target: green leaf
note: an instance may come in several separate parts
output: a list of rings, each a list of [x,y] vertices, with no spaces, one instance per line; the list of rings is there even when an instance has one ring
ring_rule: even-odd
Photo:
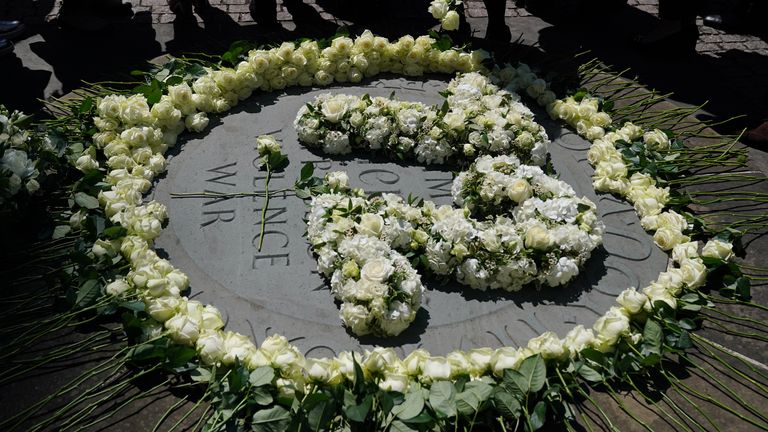
[[[190,371],[189,374],[191,379],[196,382],[211,382],[212,374],[210,370],[200,367]]]
[[[292,418],[290,412],[281,406],[277,405],[274,407],[256,412],[253,416],[251,424],[252,430],[255,432],[284,432],[288,427]]]
[[[300,174],[300,179],[303,180],[309,179],[313,174],[314,172],[314,166],[312,162],[306,162],[301,169]]]
[[[323,429],[330,419],[333,413],[334,404],[330,402],[330,397],[324,393],[315,393],[307,396],[304,400],[303,407],[307,412],[306,418],[309,425],[312,430],[319,430]]]
[[[65,237],[70,231],[71,233],[71,227],[68,225],[58,225],[60,226],[56,226],[54,230],[52,235],[52,239],[59,239]]]
[[[653,319],[648,319],[646,322],[643,333],[643,340],[642,349],[644,354],[652,353],[655,354],[660,354],[661,350],[663,331],[661,325]]]
[[[532,427],[534,431],[540,429],[544,425],[546,418],[546,403],[543,401],[539,401],[535,406],[533,411],[530,416],[530,422]]]
[[[310,192],[308,190],[304,189],[296,189],[295,192],[295,196],[299,198],[300,199],[307,199],[311,197],[312,196]]]
[[[522,400],[527,392],[526,381],[522,375],[518,371],[511,369],[506,369],[503,376],[502,385],[506,391],[515,396],[518,400]]]
[[[587,365],[583,365],[576,370],[580,376],[586,380],[592,382],[603,382],[603,375],[591,367]]]
[[[348,406],[344,406],[343,411],[347,418],[352,421],[360,423],[364,422],[372,406],[373,397],[369,393],[363,400],[360,404],[357,404]]]
[[[80,206],[84,208],[90,209],[94,209],[99,207],[98,199],[94,197],[83,192],[77,192],[74,196],[75,202]]]
[[[527,389],[523,389],[524,391],[537,392],[543,388],[546,378],[546,366],[543,357],[539,354],[529,357],[523,361],[519,368],[520,374],[525,378],[527,385]]]
[[[510,418],[514,418],[518,417],[521,411],[521,407],[520,403],[516,397],[509,393],[501,391],[497,391],[492,398],[493,404],[497,411],[505,417]]]
[[[118,304],[119,307],[130,310],[134,312],[141,312],[145,311],[146,307],[145,303],[142,301],[128,301],[126,302],[122,302]]]
[[[391,424],[389,430],[391,432],[411,432],[418,431],[418,429],[412,428],[403,422],[399,420],[394,420]]]
[[[78,290],[77,296],[75,302],[76,306],[83,307],[90,305],[98,298],[100,294],[100,290],[101,286],[96,279],[89,279],[82,284]]]
[[[83,99],[79,106],[78,110],[80,114],[85,114],[89,112],[93,108],[94,104],[93,98],[89,97],[85,97],[87,98]]]
[[[455,389],[452,383],[448,381],[438,381],[431,384],[429,396],[429,403],[434,410],[440,418],[455,416],[456,412],[455,393]]]
[[[255,402],[259,405],[264,406],[270,405],[274,400],[272,395],[268,387],[258,387],[256,388],[252,388],[249,393],[249,398]]]
[[[420,390],[418,389],[407,394],[403,403],[396,405],[392,408],[392,413],[399,418],[405,420],[415,417],[424,409],[424,399]]]
[[[262,366],[252,371],[249,376],[249,382],[252,386],[257,387],[269,384],[271,383],[275,376],[274,369],[269,366]]]
[[[123,237],[127,234],[127,230],[121,226],[116,225],[104,229],[103,235],[110,239],[117,239]]]

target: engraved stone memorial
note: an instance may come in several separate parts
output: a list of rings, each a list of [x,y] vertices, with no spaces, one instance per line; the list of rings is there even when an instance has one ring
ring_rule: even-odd
[[[358,153],[334,159],[308,150],[299,143],[293,124],[298,109],[317,95],[328,91],[389,97],[438,104],[447,79],[410,80],[403,78],[386,78],[359,85],[310,90],[293,89],[282,95],[270,94],[255,96],[220,118],[204,134],[190,135],[172,151],[167,175],[160,179],[150,197],[168,205],[170,223],[157,240],[157,250],[189,275],[194,299],[217,305],[226,318],[228,328],[251,336],[258,342],[274,332],[285,335],[308,355],[320,357],[333,355],[343,350],[357,350],[379,345],[397,347],[405,354],[418,346],[439,355],[458,349],[525,345],[530,338],[550,329],[562,337],[575,325],[591,326],[594,320],[615,304],[615,297],[628,286],[644,287],[666,268],[666,254],[654,246],[652,239],[644,232],[632,207],[618,198],[594,193],[586,152],[590,144],[537,112],[537,121],[545,127],[552,142],[549,150],[558,177],[598,204],[598,212],[606,227],[602,248],[595,250],[580,275],[566,286],[538,290],[528,287],[517,293],[473,291],[455,282],[443,285],[424,279],[427,291],[416,320],[405,332],[394,338],[355,337],[340,324],[338,308],[328,290],[328,284],[316,271],[317,264],[305,236],[307,203],[290,192],[304,162],[313,162],[316,176],[335,170],[346,170],[352,187],[363,187],[367,193],[382,192],[416,196],[442,204],[451,204],[451,170],[380,160],[372,155]],[[261,223],[266,175],[259,167],[254,137],[269,133],[279,140],[291,163],[283,172],[273,174],[268,188],[276,193],[270,199],[263,236],[263,247],[259,250]],[[204,193],[193,197],[173,194]],[[240,197],[216,195],[245,193]]]

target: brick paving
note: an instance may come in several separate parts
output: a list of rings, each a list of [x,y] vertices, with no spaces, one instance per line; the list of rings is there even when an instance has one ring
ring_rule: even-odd
[[[768,43],[757,36],[734,34],[703,26],[699,18],[700,37],[697,46],[697,53],[717,57],[732,50],[768,56]],[[31,1],[9,1],[0,6],[0,19],[20,19],[32,25],[40,24],[55,19],[60,6],[61,0],[35,0]],[[139,13],[138,18],[157,24],[170,23],[176,18],[168,6],[166,0],[132,0],[134,13]],[[209,0],[212,6],[225,12],[233,21],[243,24],[250,24],[254,22],[248,10],[249,0]],[[482,1],[478,0],[465,0],[466,15],[470,18],[487,18],[487,12]],[[628,0],[629,5],[654,16],[658,15],[658,0]],[[524,8],[516,7],[512,1],[507,2],[506,17],[510,18],[531,16]],[[294,18],[283,5],[282,0],[277,0],[276,16],[279,21],[289,22]],[[325,19],[338,22],[335,18],[313,0],[304,0]],[[719,0],[709,0],[716,3]]]

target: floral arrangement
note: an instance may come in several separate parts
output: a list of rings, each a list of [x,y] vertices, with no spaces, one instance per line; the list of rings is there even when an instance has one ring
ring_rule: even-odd
[[[494,211],[485,212],[482,220],[472,218],[464,208],[438,207],[433,202],[407,203],[400,197],[390,194],[366,198],[362,190],[349,190],[347,174],[340,172],[326,174],[324,192],[312,198],[308,219],[308,237],[318,258],[318,270],[331,279],[331,293],[341,302],[341,321],[356,334],[398,335],[415,317],[423,289],[417,273],[406,258],[432,275],[443,277],[453,276],[461,283],[477,289],[501,289],[515,291],[530,283],[554,286],[563,285],[578,274],[579,267],[602,241],[603,224],[597,221],[596,206],[586,198],[576,198],[571,187],[544,174],[539,167],[520,165],[518,160],[510,156],[483,156],[454,180],[454,200],[459,205],[470,202],[470,195],[490,210],[497,198],[483,194],[486,189],[494,190],[505,199],[516,198],[513,205],[497,207],[506,210],[506,216]]]
[[[514,154],[525,163],[542,165],[546,162],[548,138],[543,128],[533,121],[533,113],[519,101],[519,95],[498,88],[486,77],[477,73],[461,74],[450,82],[445,92],[446,99],[441,108],[427,106],[421,103],[400,101],[379,97],[322,94],[299,110],[294,125],[300,140],[309,147],[318,148],[329,154],[344,154],[356,149],[379,150],[400,159],[415,159],[424,164],[441,164],[453,162],[460,158],[473,157],[485,154]]]
[[[93,185],[85,190],[98,197],[98,201],[81,191],[73,200],[75,211],[71,223],[74,230],[92,230],[87,221],[104,214],[88,257],[103,266],[128,267],[127,275],[111,267],[103,291],[112,298],[112,309],[120,310],[137,346],[132,352],[136,359],[175,359],[167,364],[176,371],[192,371],[194,380],[209,383],[217,412],[228,413],[213,420],[212,431],[229,421],[258,430],[281,430],[299,426],[341,428],[362,425],[403,430],[445,426],[489,408],[513,421],[522,419],[530,431],[541,426],[548,406],[556,415],[569,416],[563,393],[583,391],[574,380],[600,381],[658,363],[663,353],[681,351],[691,346],[687,314],[695,313],[707,301],[697,293],[707,274],[730,264],[733,247],[726,236],[707,241],[703,248],[687,234],[693,228],[663,208],[668,201],[649,163],[664,153],[645,145],[647,131],[626,132],[626,139],[609,140],[629,125],[613,126],[610,116],[586,94],[555,102],[552,91],[526,66],[487,69],[482,62],[487,55],[437,47],[434,37],[404,37],[394,43],[366,32],[357,38],[339,37],[325,44],[310,41],[251,51],[236,61],[233,68],[167,66],[155,73],[137,95],[111,95],[100,98],[91,109],[96,131],[78,166]],[[142,195],[166,163],[163,155],[183,130],[200,131],[208,125],[208,112],[224,112],[256,90],[270,91],[292,85],[326,85],[332,82],[355,82],[384,71],[414,75],[429,72],[482,72],[501,88],[527,94],[557,114],[564,107],[586,102],[582,113],[567,120],[598,146],[608,141],[619,154],[626,173],[611,156],[595,178],[631,198],[657,242],[672,251],[673,265],[646,288],[628,288],[619,296],[617,305],[597,320],[592,328],[576,327],[562,338],[548,331],[522,347],[482,348],[437,357],[418,349],[401,360],[393,350],[379,348],[361,353],[341,352],[336,358],[305,358],[284,336],[274,335],[257,345],[244,335],[224,330],[221,315],[215,307],[184,298],[190,282],[184,273],[156,254],[151,245],[168,215],[162,203],[143,203]],[[542,180],[508,160],[487,171],[478,160],[453,192],[479,215],[497,195],[491,184],[483,195],[480,181],[503,179],[505,189],[522,177],[532,186]],[[377,262],[370,272],[393,293],[402,287],[385,262]],[[100,282],[88,275],[75,297],[81,306],[100,293]],[[341,262],[354,262],[359,272],[373,261],[370,255],[356,257],[349,253]],[[274,146],[264,142],[265,169],[270,169]],[[345,282],[359,282],[361,277],[349,263]],[[341,189],[343,176],[327,177],[327,187]],[[579,230],[590,211],[576,205]],[[384,256],[395,269],[403,269],[393,251]],[[339,202],[352,203],[363,196],[349,191]],[[445,211],[446,219],[467,217],[463,210]],[[363,222],[362,209],[354,224],[374,226],[372,217]],[[399,202],[409,212],[427,205]],[[497,197],[511,206],[516,194]],[[590,150],[596,162],[600,150]],[[550,197],[530,197],[546,203]],[[427,243],[434,234],[425,230]],[[590,235],[600,230],[593,224]],[[394,204],[399,198],[387,197]],[[369,198],[362,206],[375,202]]]

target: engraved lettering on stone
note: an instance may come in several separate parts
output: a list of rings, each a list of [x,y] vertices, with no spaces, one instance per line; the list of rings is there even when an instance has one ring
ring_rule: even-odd
[[[281,215],[287,213],[287,207],[279,207],[277,208],[271,207],[266,210],[265,215],[265,225],[276,224],[287,224],[287,219],[275,220]],[[260,217],[261,213],[261,209],[255,207],[253,210]],[[257,219],[255,222],[256,225],[261,225],[261,220]]]
[[[263,235],[265,240],[264,241],[266,245],[267,239],[271,236],[275,235],[280,236],[284,239],[284,243],[278,247],[283,248],[288,246],[290,240],[289,236],[285,233],[280,231],[274,230],[265,230]],[[255,247],[259,247],[258,246],[261,236],[262,235],[258,234],[252,239],[252,243]]]
[[[227,164],[207,170],[207,172],[214,174],[219,174],[219,176],[208,179],[206,179],[207,182],[216,183],[228,186],[235,186],[235,183],[225,181],[221,181],[237,175],[237,170],[229,172],[224,170],[231,167],[236,167],[237,162],[232,162],[234,163]]]
[[[206,170],[209,173],[214,174],[214,176],[205,180],[208,183],[213,183],[233,187],[237,184],[226,180],[237,175],[237,170],[232,168],[236,168],[237,162],[233,162]],[[205,221],[201,222],[201,228],[209,226],[218,221],[225,223],[231,222],[235,219],[236,213],[234,208],[227,209],[207,210],[201,211]],[[218,197],[203,202],[201,206],[205,207],[221,203],[227,201],[228,197]],[[220,193],[222,192],[213,191],[206,189],[206,192],[213,193]]]
[[[400,180],[400,175],[386,169],[368,169],[361,172],[358,176],[361,182],[367,185],[371,185],[374,184],[374,180],[384,184],[390,185],[395,184]]]
[[[264,260],[268,260],[270,266],[274,266],[282,260],[284,260],[283,266],[290,266],[290,258],[288,253],[283,254],[278,254],[256,255],[253,256],[252,267],[254,270],[259,268],[259,264]]]
[[[449,197],[451,196],[451,186],[453,182],[453,178],[426,178],[425,181],[428,182],[428,187],[430,191],[430,198]]]

